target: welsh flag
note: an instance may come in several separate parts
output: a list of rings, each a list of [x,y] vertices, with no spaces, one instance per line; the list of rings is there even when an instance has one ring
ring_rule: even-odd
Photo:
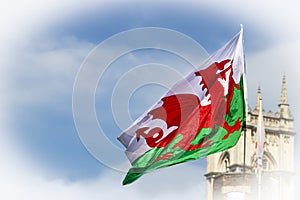
[[[144,174],[157,169],[196,159],[231,148],[236,144],[239,139],[243,126],[245,126],[246,114],[245,88],[243,42],[243,29],[237,35],[219,50],[208,58],[198,69],[194,71],[185,78],[174,85],[168,93],[118,137],[119,141],[127,148],[125,152],[132,166],[128,172],[123,182],[123,186],[136,180]]]

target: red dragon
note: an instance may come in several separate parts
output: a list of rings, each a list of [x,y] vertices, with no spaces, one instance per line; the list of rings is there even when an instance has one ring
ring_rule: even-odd
[[[206,89],[206,96],[210,95],[209,100],[211,103],[202,107],[199,97],[193,94],[178,94],[169,96],[162,98],[162,104],[161,106],[150,111],[148,115],[152,116],[152,120],[157,119],[164,120],[169,128],[174,126],[178,128],[166,135],[160,127],[142,127],[136,131],[136,137],[139,142],[140,136],[144,137],[149,147],[165,147],[172,142],[179,133],[184,137],[172,148],[178,147],[184,150],[193,150],[209,146],[214,142],[211,138],[215,131],[203,138],[196,144],[191,144],[202,128],[211,128],[213,131],[217,126],[222,127],[227,130],[227,134],[221,139],[226,140],[230,134],[241,128],[241,121],[239,118],[232,127],[225,121],[225,115],[231,116],[230,107],[234,92],[234,88],[240,90],[239,86],[233,79],[233,60],[228,59],[223,61],[213,63],[206,69],[195,72],[195,76],[201,76],[202,78],[199,84],[202,86],[202,90]],[[228,92],[226,96],[224,96],[224,88],[219,80],[228,81]],[[158,158],[162,160],[166,158]]]

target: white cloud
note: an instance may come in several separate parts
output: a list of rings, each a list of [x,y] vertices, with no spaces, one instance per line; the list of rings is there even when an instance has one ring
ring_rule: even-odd
[[[101,8],[105,7],[108,1],[104,1],[98,2],[95,0],[83,1],[85,0],[80,0],[75,3],[69,0],[47,0],[43,1],[31,0],[25,0],[21,1],[15,0],[9,1],[1,1],[0,5],[0,12],[2,16],[0,20],[1,28],[0,39],[1,43],[10,48],[12,40],[15,43],[24,42],[24,38],[30,37],[32,33],[44,26],[48,25],[61,19],[61,17],[66,17],[72,14],[88,8],[95,5]]]
[[[299,131],[298,123],[300,115],[298,104],[300,100],[300,95],[295,91],[300,91],[299,81],[300,69],[299,71],[300,61],[298,58],[298,54],[300,51],[300,40],[294,40],[288,43],[281,43],[278,45],[266,50],[262,52],[258,52],[248,55],[247,54],[248,83],[249,81],[250,92],[249,96],[251,97],[252,103],[252,109],[255,105],[257,86],[259,82],[262,88],[262,93],[264,101],[264,107],[269,110],[270,109],[275,112],[277,111],[280,98],[281,89],[282,81],[282,77],[285,72],[287,80],[287,89],[289,101],[292,113],[294,115],[296,122],[295,120],[296,131]]]
[[[71,182],[61,179],[50,179],[48,173],[31,163],[30,158],[13,148],[11,141],[4,134],[0,134],[0,151],[5,153],[0,153],[0,186],[1,190],[0,197],[2,199],[16,200],[25,199],[37,200],[41,199],[50,200],[60,200],[71,199],[75,200],[116,199],[120,198],[125,199],[154,199],[167,199],[171,198],[175,200],[184,198],[195,199],[204,195],[205,187],[202,178],[203,169],[198,166],[188,165],[183,165],[169,169],[167,172],[163,170],[152,174],[146,175],[139,181],[129,186],[125,187],[121,186],[121,182],[125,174],[123,174],[107,169],[101,177],[96,177],[91,180],[86,180]],[[158,180],[160,184],[154,184]],[[6,132],[2,130],[1,133]]]
[[[6,75],[10,77],[7,81],[14,90],[12,91],[8,88],[6,99],[9,103],[16,105],[38,105],[43,104],[45,105],[53,103],[58,100],[56,97],[60,97],[67,94],[71,95],[74,79],[81,63],[90,50],[92,49],[94,45],[87,42],[79,41],[73,37],[62,38],[61,41],[47,41],[50,45],[43,44],[43,48],[39,50],[32,49],[27,46],[23,47],[23,45],[14,51],[13,55],[10,55],[10,61],[8,61],[10,68],[6,69]],[[54,44],[59,43],[59,46]]]
[[[198,4],[202,4],[210,8],[214,8],[216,12],[225,11],[230,16],[241,20],[241,24],[245,20],[250,23],[255,25],[256,28],[261,29],[265,29],[269,34],[271,38],[275,36],[278,40],[280,37],[286,41],[292,38],[294,39],[297,38],[300,32],[300,28],[297,25],[299,21],[300,15],[298,11],[299,1],[293,0],[283,0],[275,1],[269,0],[261,1],[257,0],[251,1],[223,0],[225,1],[213,0],[211,1],[201,2]],[[244,27],[246,31],[248,27]],[[196,1],[191,0],[192,3]]]

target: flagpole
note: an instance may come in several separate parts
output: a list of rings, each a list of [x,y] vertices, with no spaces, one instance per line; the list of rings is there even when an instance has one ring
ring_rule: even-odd
[[[261,167],[259,167],[258,170],[258,200],[261,200],[261,180],[262,176],[261,178],[262,172]]]
[[[259,145],[260,146],[265,144],[262,144],[262,136],[263,137],[265,137],[265,134],[262,135],[262,131],[264,131],[263,123],[262,106],[262,98],[260,98],[259,101],[259,113],[258,122],[257,133],[256,133],[259,139],[257,139],[256,144],[256,148],[262,148],[257,146]],[[257,157],[256,162],[257,162],[256,164],[258,176],[258,200],[261,200],[262,182],[262,166],[263,162],[262,158],[263,156],[263,152],[258,153],[258,151],[256,155]]]
[[[243,124],[245,124],[243,128],[244,130],[244,148],[243,163],[243,176],[244,186],[245,184],[245,178],[246,164],[246,123]]]
[[[243,82],[244,92],[244,99],[245,101],[244,108],[243,108],[246,113],[246,117],[247,115],[248,110],[247,107],[247,94],[246,77],[245,78],[246,69],[245,54],[243,54],[244,68]],[[245,181],[246,162],[246,120],[243,125],[244,137],[244,147],[243,164],[243,178],[244,186],[246,182]],[[243,36],[243,24],[240,24],[240,28],[242,33],[242,38]],[[242,39],[242,43],[244,43],[243,37]],[[244,48],[244,44],[243,47]],[[243,50],[244,53],[244,49]]]

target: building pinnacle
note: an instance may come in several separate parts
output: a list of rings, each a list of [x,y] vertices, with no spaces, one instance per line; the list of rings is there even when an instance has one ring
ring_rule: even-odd
[[[282,84],[281,95],[280,100],[280,104],[278,105],[288,105],[287,89],[286,88],[286,79],[285,74],[283,75]]]
[[[288,99],[287,94],[286,81],[286,77],[287,76],[283,75],[282,83],[282,87],[281,92],[280,101],[278,105],[278,113],[281,118],[289,119],[293,119],[293,117],[289,109]]]
[[[255,109],[257,112],[259,110],[260,106],[260,101],[262,98],[260,85],[258,85],[257,96],[256,104]]]

